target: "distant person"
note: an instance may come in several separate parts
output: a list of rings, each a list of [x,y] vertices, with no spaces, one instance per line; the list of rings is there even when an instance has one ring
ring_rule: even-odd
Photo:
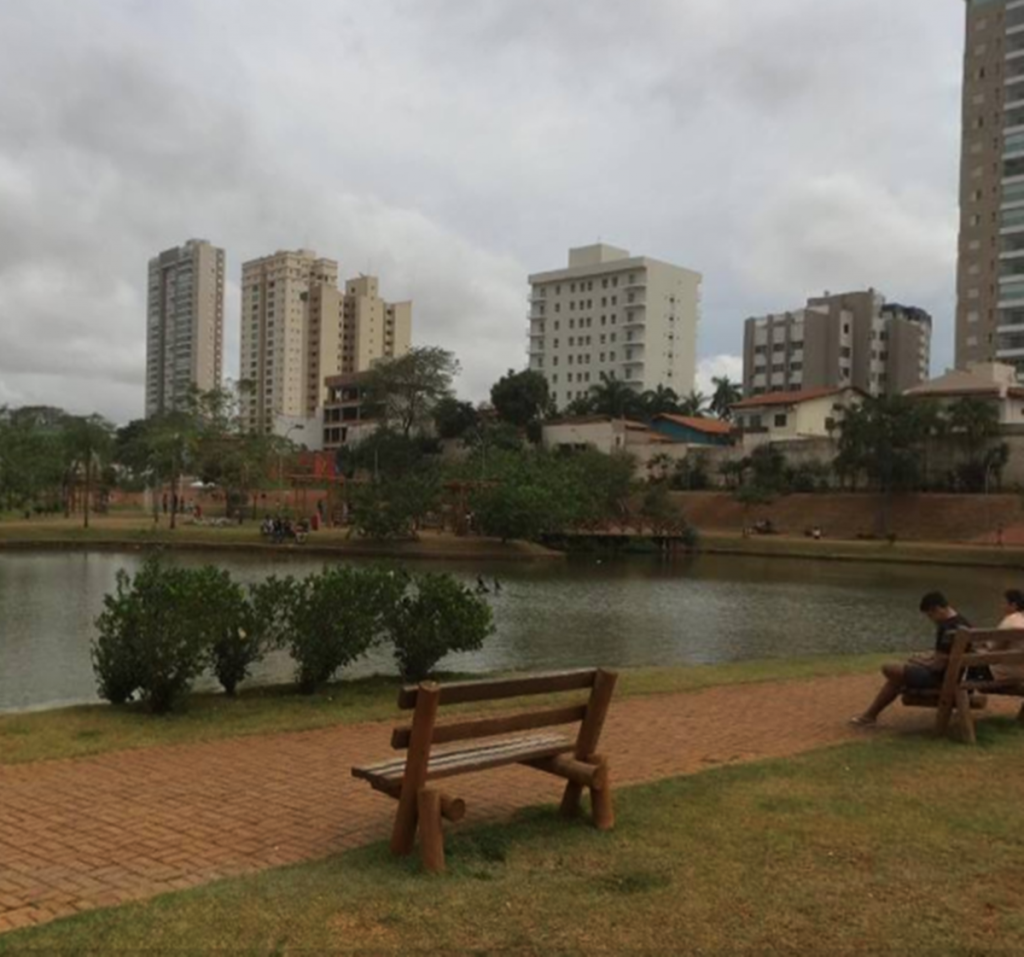
[[[494,578],[493,583],[493,589],[495,594],[501,593],[502,587],[500,581],[496,578]]]
[[[482,577],[483,576],[477,575],[476,590],[478,594],[488,594],[489,590],[487,586]]]
[[[936,627],[934,652],[930,655],[913,657],[904,664],[890,664],[883,666],[882,673],[887,681],[869,708],[863,713],[851,719],[851,724],[863,727],[873,726],[881,713],[906,691],[935,690],[941,686],[948,658],[956,632],[960,629],[971,627],[967,619],[954,610],[941,592],[930,592],[922,598],[919,609]]]

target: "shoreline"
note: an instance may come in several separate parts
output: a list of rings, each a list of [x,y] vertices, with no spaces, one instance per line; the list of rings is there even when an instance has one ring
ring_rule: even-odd
[[[73,539],[53,538],[29,539],[0,539],[0,552],[64,551],[144,552],[161,550],[243,554],[247,553],[266,557],[275,555],[402,559],[424,561],[465,561],[470,560],[527,562],[564,559],[566,554],[526,543],[511,543],[504,547],[484,539],[478,547],[451,549],[430,542],[376,543],[359,542],[343,543],[270,544],[259,542],[220,542],[207,540],[162,538],[145,541],[130,538],[85,537]]]

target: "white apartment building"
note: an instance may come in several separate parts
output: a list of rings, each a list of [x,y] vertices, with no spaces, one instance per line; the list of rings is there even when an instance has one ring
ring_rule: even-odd
[[[639,392],[666,385],[682,396],[695,388],[697,330],[700,316],[700,273],[645,257],[633,257],[627,250],[600,244],[570,250],[568,268],[531,275],[529,367],[545,375],[557,406],[561,409],[576,398],[586,396],[604,377],[621,380]]]
[[[222,386],[225,253],[204,240],[193,239],[178,247],[164,251],[148,262],[146,398],[146,416],[150,417],[182,407],[193,387],[204,392]]]
[[[328,394],[327,379],[343,373],[365,372],[376,360],[404,355],[410,349],[412,303],[385,303],[379,298],[377,277],[363,276],[349,282],[344,293],[338,288],[338,263],[309,250],[285,251],[243,264],[242,285],[241,378],[252,385],[243,396],[243,413],[250,429],[281,434],[298,430],[311,436],[323,433],[318,423]]]

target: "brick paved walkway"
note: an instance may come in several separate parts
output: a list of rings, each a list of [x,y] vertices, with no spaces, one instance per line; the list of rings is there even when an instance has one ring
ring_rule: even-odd
[[[325,856],[387,837],[395,804],[349,776],[350,765],[388,756],[390,724],[371,724],[185,746],[156,748],[22,766],[0,767],[0,932],[81,911],[140,899],[222,878]],[[719,688],[697,693],[622,700],[614,705],[601,749],[611,757],[615,783],[621,785],[695,772],[719,764],[788,755],[853,739],[859,734],[844,723],[876,690],[877,678],[857,676],[806,682]],[[518,767],[458,779],[458,793],[469,805],[468,824],[555,799],[561,790],[558,780]],[[927,727],[932,714],[895,710],[888,724],[903,729]]]

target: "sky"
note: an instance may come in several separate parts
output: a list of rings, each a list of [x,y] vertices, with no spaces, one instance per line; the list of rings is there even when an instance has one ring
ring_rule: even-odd
[[[194,236],[208,239],[227,251],[225,374],[238,373],[240,263],[282,249],[310,248],[340,262],[342,277],[377,273],[385,299],[414,299],[414,342],[451,348],[461,361],[460,395],[482,401],[498,376],[526,365],[528,274],[565,266],[568,248],[603,241],[704,273],[699,384],[707,389],[712,373],[740,378],[743,319],[801,306],[810,295],[873,287],[895,301],[923,306],[936,317],[933,371],[952,363],[963,0],[308,0],[300,5],[254,0],[0,0],[0,404],[51,404],[124,422],[143,414],[147,259]]]

